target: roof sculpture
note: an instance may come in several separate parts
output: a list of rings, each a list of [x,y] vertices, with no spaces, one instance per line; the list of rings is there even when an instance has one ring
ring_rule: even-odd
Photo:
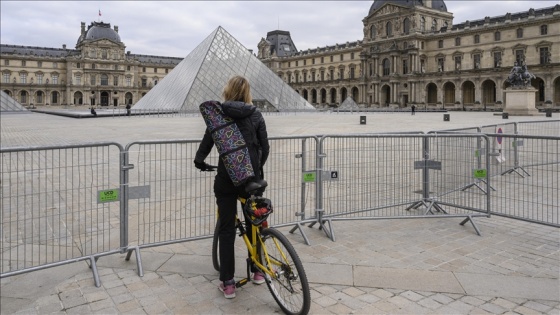
[[[265,100],[278,111],[315,111],[314,107],[310,104],[224,29],[220,26],[205,39],[168,74],[133,106],[133,110],[146,110],[192,112],[198,112],[200,103],[209,100],[222,100],[222,91],[224,86],[233,75],[242,75],[250,81],[253,100]]]
[[[6,93],[4,91],[0,91],[0,112],[27,112],[28,110],[11,97]]]

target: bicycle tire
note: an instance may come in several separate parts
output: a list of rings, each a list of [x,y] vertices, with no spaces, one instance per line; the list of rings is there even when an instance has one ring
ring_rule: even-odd
[[[219,234],[220,218],[218,218],[216,222],[216,224],[213,237],[212,246],[212,261],[214,269],[219,272],[220,271],[219,250]]]
[[[280,232],[273,228],[264,228],[260,234],[269,258],[274,261],[269,267],[261,244],[259,241],[258,250],[259,258],[263,265],[276,271],[276,277],[272,277],[265,273],[266,282],[269,289],[274,298],[280,307],[286,314],[295,315],[303,315],[308,314],[311,302],[309,284],[301,261],[295,250],[287,238]],[[281,262],[280,270],[275,263]],[[283,253],[286,259],[281,259]]]

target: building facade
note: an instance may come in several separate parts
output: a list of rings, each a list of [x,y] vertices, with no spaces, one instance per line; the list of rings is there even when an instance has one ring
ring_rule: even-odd
[[[62,48],[51,48],[0,44],[0,55],[1,89],[21,104],[28,107],[55,105],[112,106],[124,106],[128,104],[134,104],[179,63],[183,58],[142,55],[125,52],[125,46],[118,33],[118,26],[111,27],[109,23],[93,22],[87,27],[83,21],[75,49],[69,49],[64,44]]]
[[[514,63],[525,64],[535,77],[530,83],[536,90],[536,108],[560,108],[560,5],[500,16],[455,24],[443,0],[375,0],[363,21],[363,39],[356,41],[297,51],[289,33],[285,31],[271,31],[258,43],[258,58],[317,108],[337,107],[349,96],[362,107],[382,107],[403,108],[414,104],[419,107],[464,110],[502,109],[505,101],[504,90],[510,86],[506,81]]]

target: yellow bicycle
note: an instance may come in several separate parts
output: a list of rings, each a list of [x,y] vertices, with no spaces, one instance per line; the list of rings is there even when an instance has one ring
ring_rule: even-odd
[[[243,239],[249,253],[247,260],[247,277],[236,282],[236,287],[241,287],[250,281],[250,269],[251,263],[264,274],[266,284],[281,309],[287,314],[308,314],[311,302],[309,285],[303,265],[295,250],[287,238],[280,232],[272,227],[268,227],[267,218],[274,211],[270,199],[256,196],[255,192],[265,188],[268,184],[263,180],[247,184],[246,190],[250,195],[248,199],[240,198],[245,219],[244,223],[236,215],[236,228],[239,234]],[[219,271],[218,237],[220,222],[218,217],[212,245],[212,257],[214,268]],[[246,234],[250,232],[251,238]]]

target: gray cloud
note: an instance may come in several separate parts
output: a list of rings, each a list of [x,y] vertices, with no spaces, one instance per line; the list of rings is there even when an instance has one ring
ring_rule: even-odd
[[[184,57],[215,29],[219,26],[223,27],[246,47],[255,50],[258,42],[269,31],[278,29],[290,31],[297,48],[302,50],[362,39],[363,35],[362,19],[366,16],[373,1],[11,1],[1,0],[0,5],[0,37],[2,44],[49,47],[60,47],[64,44],[73,48],[80,34],[80,22],[104,21],[119,26],[119,33],[128,50],[138,54]],[[454,13],[454,23],[513,13],[535,8],[554,6],[559,1],[463,1],[447,0],[448,11]],[[102,16],[97,16],[100,9]]]

